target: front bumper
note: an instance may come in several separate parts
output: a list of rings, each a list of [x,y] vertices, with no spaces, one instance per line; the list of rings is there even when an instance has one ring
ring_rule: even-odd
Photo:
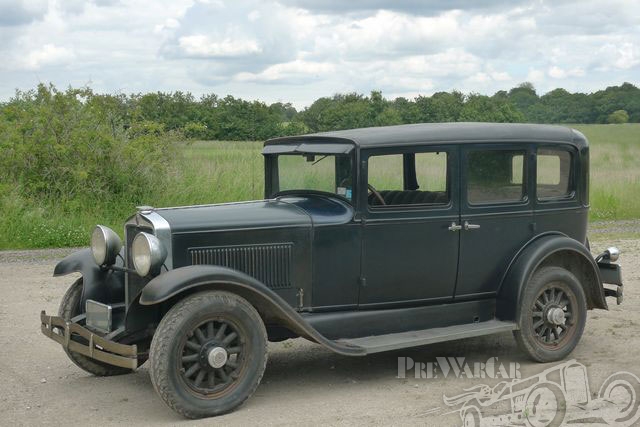
[[[43,334],[62,345],[67,350],[75,352],[104,363],[125,368],[136,369],[138,365],[137,352],[137,346],[120,344],[106,339],[75,323],[69,322],[58,316],[49,316],[43,310],[41,313],[41,329]],[[77,340],[86,341],[86,344]]]

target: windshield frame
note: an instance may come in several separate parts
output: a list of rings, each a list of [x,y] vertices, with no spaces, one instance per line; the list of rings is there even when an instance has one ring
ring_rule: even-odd
[[[265,198],[269,199],[284,195],[303,194],[310,194],[323,195],[340,199],[354,206],[356,205],[357,197],[358,174],[357,171],[356,150],[350,150],[347,152],[341,151],[337,153],[327,151],[317,152],[291,150],[283,151],[277,150],[280,152],[271,154],[263,153],[265,157]],[[335,158],[339,156],[345,156],[350,160],[351,170],[350,176],[352,184],[351,187],[352,195],[350,199],[342,195],[332,192],[324,191],[316,189],[287,189],[281,190],[279,184],[280,179],[279,162],[279,156],[298,156],[313,155],[317,156],[315,162],[328,161],[328,159],[324,159],[325,156]]]

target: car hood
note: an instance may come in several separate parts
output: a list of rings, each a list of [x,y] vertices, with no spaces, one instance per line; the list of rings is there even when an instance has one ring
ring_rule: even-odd
[[[173,233],[223,230],[245,228],[265,228],[289,226],[311,226],[311,219],[307,213],[293,205],[284,202],[267,200],[268,201],[260,201],[211,205],[157,209],[157,213],[167,220]]]
[[[170,208],[155,209],[170,225],[172,233],[186,233],[225,230],[288,227],[310,227],[314,224],[330,224],[347,222],[352,218],[353,212],[349,204],[327,197],[312,196],[306,197],[286,197],[270,200]]]

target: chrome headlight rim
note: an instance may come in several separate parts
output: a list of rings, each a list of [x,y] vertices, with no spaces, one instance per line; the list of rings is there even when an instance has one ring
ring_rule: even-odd
[[[91,235],[91,251],[95,262],[100,266],[104,266],[113,265],[123,245],[121,240],[117,233],[108,227],[101,225],[96,225]]]
[[[167,256],[167,250],[158,238],[152,234],[144,232],[140,232],[135,237],[131,246],[131,257],[134,268],[139,276],[144,277],[160,268],[163,264]]]

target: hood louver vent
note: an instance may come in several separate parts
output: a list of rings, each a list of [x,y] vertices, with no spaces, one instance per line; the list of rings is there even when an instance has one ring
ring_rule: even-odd
[[[253,277],[273,289],[291,288],[290,277],[291,262],[293,243],[279,243],[277,244],[269,244],[238,246],[195,248],[189,250],[192,265],[217,265],[235,269]]]

